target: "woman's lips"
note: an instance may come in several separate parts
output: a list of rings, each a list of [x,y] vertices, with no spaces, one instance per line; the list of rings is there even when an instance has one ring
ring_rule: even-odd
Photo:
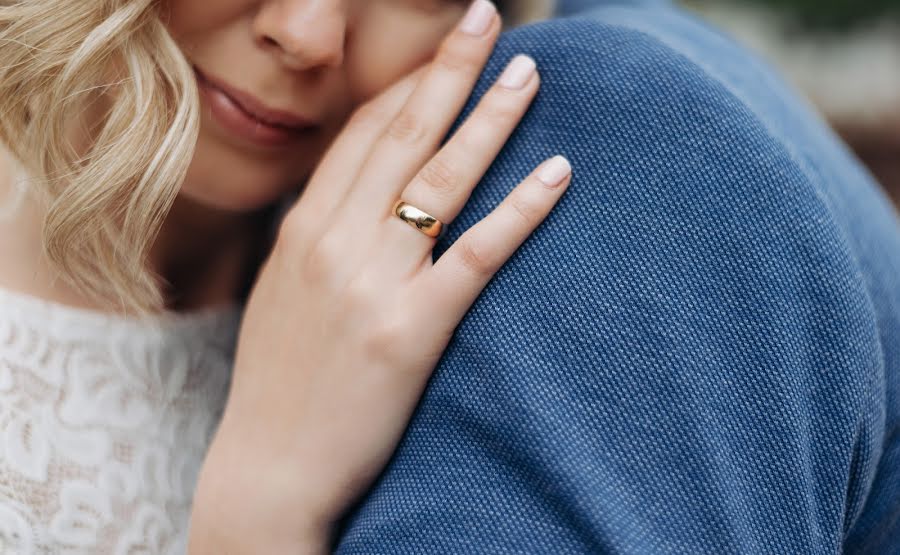
[[[290,145],[310,135],[318,127],[315,123],[301,116],[284,111],[270,109],[257,99],[195,69],[200,91],[208,104],[211,114],[222,127],[240,138],[261,146],[270,147],[282,147]]]

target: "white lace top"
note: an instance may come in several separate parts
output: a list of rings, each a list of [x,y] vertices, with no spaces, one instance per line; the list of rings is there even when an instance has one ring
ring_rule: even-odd
[[[0,554],[179,554],[185,553],[191,500],[198,471],[227,396],[234,342],[241,314],[237,306],[182,315],[165,314],[146,321],[64,306],[0,289]]]

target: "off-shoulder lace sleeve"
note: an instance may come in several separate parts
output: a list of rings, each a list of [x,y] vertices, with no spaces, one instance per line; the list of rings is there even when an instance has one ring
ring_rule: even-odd
[[[191,498],[196,477],[227,395],[239,311],[237,307],[180,316],[166,315],[146,322],[44,302],[35,298],[0,290],[0,553],[99,553],[110,554],[161,553],[180,554],[185,552]]]

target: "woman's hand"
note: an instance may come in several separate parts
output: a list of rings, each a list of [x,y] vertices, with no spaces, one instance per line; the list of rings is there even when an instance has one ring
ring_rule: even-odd
[[[327,547],[329,528],[378,476],[396,447],[431,374],[458,324],[490,279],[548,214],[569,182],[569,165],[561,156],[547,161],[515,188],[494,211],[464,234],[436,263],[431,262],[434,240],[391,213],[399,197],[448,224],[453,220],[526,111],[540,84],[531,58],[517,57],[447,144],[437,148],[471,92],[500,32],[500,17],[488,3],[484,22],[466,18],[443,42],[433,62],[358,109],[313,174],[301,198],[285,218],[276,244],[260,275],[245,311],[228,403],[199,478],[192,517],[191,552],[255,553],[297,550],[309,541]]]

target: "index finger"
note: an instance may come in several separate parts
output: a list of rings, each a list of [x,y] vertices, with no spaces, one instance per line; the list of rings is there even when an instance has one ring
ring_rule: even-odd
[[[351,222],[376,222],[384,219],[399,194],[434,153],[468,99],[490,55],[501,30],[501,22],[496,7],[488,0],[475,0],[460,23],[443,41],[431,65],[403,107],[374,146],[360,171],[358,182],[349,196],[344,216]]]
[[[406,75],[354,110],[348,120],[326,151],[308,182],[292,212],[302,212],[295,217],[306,219],[313,227],[330,218],[335,209],[342,204],[363,162],[369,154],[375,142],[403,106],[430,64],[426,63]]]

